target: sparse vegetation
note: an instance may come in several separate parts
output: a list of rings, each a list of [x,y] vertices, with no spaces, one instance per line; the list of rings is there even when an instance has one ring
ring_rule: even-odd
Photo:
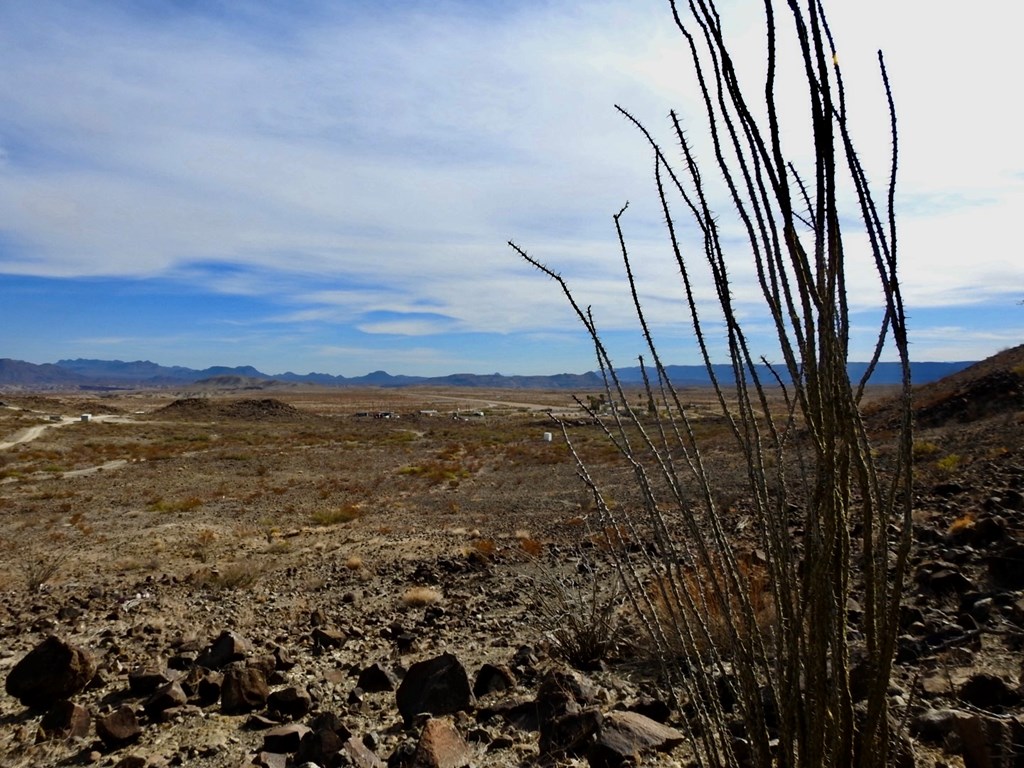
[[[401,597],[401,603],[408,608],[416,608],[429,606],[439,603],[443,597],[442,593],[436,589],[424,586],[414,586],[406,590]]]

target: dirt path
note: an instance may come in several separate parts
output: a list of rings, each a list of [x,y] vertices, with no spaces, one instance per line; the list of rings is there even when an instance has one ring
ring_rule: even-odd
[[[81,422],[81,418],[63,417],[58,421],[54,421],[32,426],[15,433],[11,440],[0,442],[0,450],[7,450],[16,445],[32,441],[38,438],[48,429]],[[91,420],[97,422],[128,422],[132,420],[122,416],[108,414],[93,416]]]

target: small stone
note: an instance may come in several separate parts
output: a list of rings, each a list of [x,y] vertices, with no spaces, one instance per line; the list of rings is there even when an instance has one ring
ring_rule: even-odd
[[[108,747],[114,748],[119,747],[138,739],[143,731],[134,712],[129,706],[123,705],[108,715],[97,720],[96,725],[97,734]]]
[[[161,714],[167,710],[185,705],[188,699],[179,682],[168,682],[161,686],[145,701],[144,708],[146,713],[150,718],[159,719]]]
[[[297,723],[293,723],[270,729],[264,733],[263,749],[269,752],[290,754],[298,751],[302,740],[312,730],[308,727]]]
[[[306,689],[298,686],[291,686],[270,693],[267,700],[268,711],[272,714],[288,718],[301,718],[309,712],[312,705],[311,697]]]
[[[218,669],[232,662],[244,660],[251,649],[251,644],[243,637],[234,631],[224,630],[197,659],[198,664],[209,669]]]
[[[506,690],[514,687],[516,683],[515,675],[507,666],[485,663],[477,673],[473,687],[474,696],[481,698],[489,694]]]
[[[417,744],[413,765],[416,768],[464,768],[469,765],[473,753],[472,749],[458,731],[450,718],[431,718],[425,724]]]
[[[81,705],[65,700],[57,703],[43,717],[40,723],[40,732],[37,741],[56,739],[84,738],[88,735],[91,724],[91,717],[88,709]]]
[[[398,685],[398,679],[392,672],[379,663],[374,663],[361,671],[357,681],[357,687],[368,693],[394,691]]]

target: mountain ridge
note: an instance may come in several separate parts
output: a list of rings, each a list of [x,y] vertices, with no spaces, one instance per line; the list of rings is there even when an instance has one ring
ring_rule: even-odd
[[[299,374],[290,371],[279,374],[266,374],[251,366],[214,366],[202,369],[163,365],[147,360],[129,361],[76,358],[59,360],[55,363],[37,364],[0,357],[0,389],[117,389],[181,387],[201,384],[222,385],[229,381],[263,381],[268,387],[276,382],[283,384],[302,384],[337,387],[368,387],[395,388],[409,386],[533,389],[591,389],[603,386],[599,372],[522,375],[455,373],[444,376],[421,376],[393,375],[381,370],[354,378],[314,372]],[[912,376],[916,385],[938,380],[974,365],[976,361],[950,362],[922,362],[912,363]],[[703,365],[670,365],[665,368],[677,387],[708,386],[711,381]],[[899,384],[902,374],[899,363],[879,363],[871,378],[871,384],[883,385]],[[624,367],[616,370],[620,381],[627,386],[642,385],[643,378],[640,367]],[[732,382],[732,368],[728,365],[717,365],[712,367],[716,378],[724,382]],[[849,365],[851,378],[858,381],[868,367],[866,363],[854,362]],[[775,381],[769,366],[757,366],[757,375],[764,381]]]

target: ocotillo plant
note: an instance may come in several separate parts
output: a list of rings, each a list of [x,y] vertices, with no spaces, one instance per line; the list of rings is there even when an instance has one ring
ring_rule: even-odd
[[[907,332],[897,267],[894,201],[897,163],[897,119],[883,57],[879,54],[880,88],[889,106],[889,119],[881,129],[893,148],[883,191],[877,195],[854,145],[838,56],[822,3],[815,0],[764,0],[767,68],[756,103],[746,95],[715,0],[671,1],[672,19],[686,46],[710,128],[706,141],[728,194],[717,210],[680,116],[671,112],[669,150],[627,109],[617,108],[650,146],[668,248],[680,274],[679,322],[688,325],[710,376],[724,423],[743,468],[747,547],[738,545],[733,518],[694,421],[667,372],[642,300],[623,228],[624,207],[614,218],[628,291],[648,348],[641,358],[648,408],[595,413],[633,473],[639,504],[608,505],[599,479],[574,452],[580,475],[592,493],[602,529],[651,542],[647,547],[611,547],[633,610],[652,642],[683,711],[697,766],[888,766],[896,740],[887,694],[898,631],[898,611],[911,541],[912,430]],[[862,380],[852,382],[848,373],[851,326],[846,273],[852,235],[871,254],[882,299],[871,362]],[[901,417],[893,451],[882,467],[860,412],[865,383],[885,350],[903,364]],[[772,351],[781,361],[770,366],[748,337],[736,305],[732,271],[740,257],[753,265],[764,317],[775,327]],[[796,147],[782,128],[778,105],[780,56],[796,56],[805,92],[807,146]],[[510,242],[524,259],[556,280],[591,338],[604,378],[607,402],[627,402],[626,393],[594,319],[558,273]],[[695,286],[702,268],[712,277],[716,299],[711,308],[702,304]],[[725,220],[743,232],[743,256],[726,240]],[[718,340],[732,373],[721,377],[712,355]],[[702,247],[692,253],[681,230],[697,231]],[[855,594],[864,608],[853,621],[846,605]],[[857,686],[851,686],[851,658],[858,658]],[[802,170],[789,158],[813,158]]]

